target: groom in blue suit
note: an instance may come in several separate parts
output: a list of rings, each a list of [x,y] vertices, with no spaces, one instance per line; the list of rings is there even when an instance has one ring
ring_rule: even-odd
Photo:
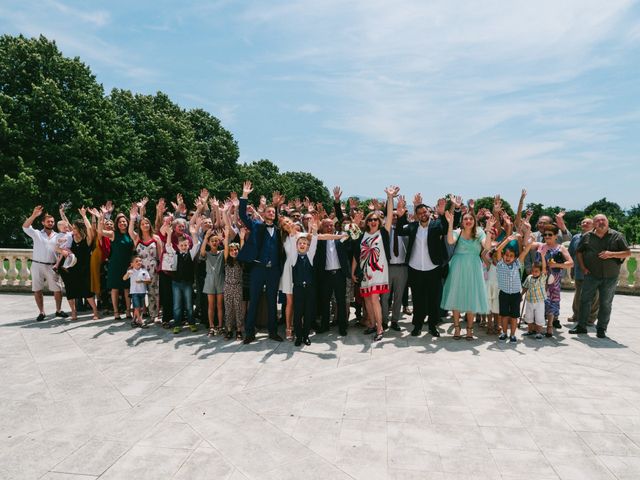
[[[277,297],[280,278],[284,264],[284,253],[280,231],[277,225],[277,207],[283,202],[283,197],[276,191],[273,195],[273,204],[266,207],[263,215],[264,222],[247,217],[248,196],[253,190],[251,182],[245,180],[239,207],[239,215],[241,220],[250,232],[249,238],[238,255],[238,260],[252,264],[250,284],[250,297],[245,329],[244,345],[255,341],[255,324],[258,305],[263,289],[266,285],[266,295],[268,310],[268,321],[269,339],[282,342],[282,337],[278,335],[276,319],[277,313]]]

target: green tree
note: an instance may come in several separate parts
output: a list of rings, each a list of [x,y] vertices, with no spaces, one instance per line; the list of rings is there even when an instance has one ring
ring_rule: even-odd
[[[476,214],[480,208],[485,208],[491,211],[493,210],[494,201],[494,197],[490,197],[482,197],[475,200],[475,208]],[[502,204],[503,209],[513,218],[514,216],[514,211],[509,202],[503,199]]]
[[[626,217],[624,212],[620,206],[616,203],[608,201],[605,197],[587,206],[584,210],[585,215],[592,217],[598,214],[605,214],[609,220],[611,228],[619,230],[624,223]]]
[[[90,71],[78,58],[70,59],[63,56],[54,43],[41,36],[37,40],[5,35],[0,38],[0,136],[2,143],[0,154],[0,169],[3,173],[0,183],[0,197],[4,199],[0,207],[0,242],[7,245],[25,242],[19,226],[35,204],[42,204],[47,211],[57,211],[58,202],[70,200],[76,205],[90,201],[95,191],[95,182],[99,177],[100,166],[104,164],[111,134],[109,122],[105,122],[104,113],[107,107],[102,88]]]

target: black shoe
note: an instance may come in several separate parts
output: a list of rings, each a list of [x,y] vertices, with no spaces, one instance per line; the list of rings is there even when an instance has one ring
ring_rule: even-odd
[[[60,312],[56,312],[55,316],[61,318],[68,318],[69,315],[63,311],[58,311]]]
[[[298,337],[296,337],[294,344],[297,347],[301,346],[302,342],[302,340]]]
[[[395,331],[401,331],[401,327],[399,326],[397,322],[391,322],[390,328]]]
[[[40,313],[36,319],[37,322],[40,322],[45,320],[46,318],[45,314],[41,313]]]
[[[246,345],[251,343],[254,341],[255,341],[255,336],[253,335],[248,335],[244,338],[243,343],[244,344]]]
[[[377,342],[383,339],[383,333],[376,333],[376,334],[373,338],[373,342]]]
[[[320,327],[317,329],[315,329],[315,333],[318,334],[320,334],[328,332],[330,329],[327,327]]]
[[[605,329],[601,328],[597,328],[597,338],[607,338]]]
[[[388,322],[383,322],[382,325],[383,331],[387,330],[389,329],[389,325]]]
[[[376,328],[374,327],[368,327],[362,332],[367,335],[372,333],[376,332]]]
[[[554,320],[553,323],[553,327],[557,329],[561,329],[562,327],[562,326],[559,320]]]
[[[347,336],[347,334],[348,334],[346,329],[340,329],[339,332],[340,336]]]
[[[411,333],[411,336],[419,336],[421,333],[421,329],[415,326]]]
[[[309,337],[307,336],[306,335],[303,339],[303,343],[308,346],[311,345],[311,342]]]
[[[434,328],[432,330],[430,327],[429,332],[433,337],[440,337],[440,334],[438,330]]]
[[[584,334],[588,333],[588,330],[586,328],[577,326],[577,327],[574,328],[569,330],[568,333],[571,334]]]
[[[283,338],[279,335],[276,333],[272,333],[274,334],[269,334],[269,339],[279,342],[282,342],[283,340]]]

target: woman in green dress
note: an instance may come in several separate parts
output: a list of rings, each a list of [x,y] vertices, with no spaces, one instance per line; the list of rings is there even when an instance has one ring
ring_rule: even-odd
[[[99,227],[99,235],[107,237],[111,240],[111,253],[108,261],[107,282],[107,289],[111,291],[111,297],[115,320],[121,320],[118,309],[119,297],[119,291],[123,289],[126,308],[126,317],[131,319],[130,308],[129,285],[129,280],[122,280],[131,261],[134,245],[133,241],[128,232],[128,219],[122,212],[116,216],[114,230],[109,232]]]
[[[447,239],[448,245],[455,245],[455,250],[449,262],[449,272],[444,287],[441,308],[453,311],[454,330],[453,339],[460,339],[460,312],[465,312],[467,321],[467,333],[465,339],[473,340],[473,324],[476,313],[486,314],[489,310],[480,254],[483,247],[490,251],[492,239],[490,235],[486,235],[484,231],[477,226],[476,218],[472,210],[462,217],[461,228],[453,231],[453,213],[446,210],[445,215],[449,225]],[[488,222],[487,231],[491,231],[492,226]]]

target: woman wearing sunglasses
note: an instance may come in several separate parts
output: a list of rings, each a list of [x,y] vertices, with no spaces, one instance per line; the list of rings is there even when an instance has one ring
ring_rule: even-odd
[[[558,242],[559,227],[554,224],[547,224],[542,230],[543,242],[538,244],[538,253],[546,259],[548,270],[547,289],[546,287],[547,296],[545,303],[545,316],[547,319],[547,330],[545,336],[548,338],[553,336],[554,318],[559,315],[560,307],[560,298],[562,271],[566,269],[570,270],[574,264],[567,248]]]
[[[377,211],[373,211],[366,216],[365,223],[365,231],[356,244],[356,249],[352,262],[352,280],[356,283],[360,278],[360,292],[365,304],[372,326],[367,333],[372,333],[375,328],[374,342],[381,340],[383,335],[382,318],[380,295],[384,294],[389,292],[389,277],[388,271],[390,259],[390,242],[389,233],[391,229],[393,217],[393,208],[394,198],[398,195],[399,187],[392,186],[385,189],[387,196],[386,216],[383,225],[381,216]]]

